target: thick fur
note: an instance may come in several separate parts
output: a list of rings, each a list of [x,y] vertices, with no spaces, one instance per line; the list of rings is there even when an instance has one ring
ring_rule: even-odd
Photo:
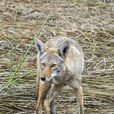
[[[81,84],[81,72],[83,71],[84,67],[84,57],[82,49],[79,44],[75,41],[69,38],[64,37],[60,37],[58,38],[54,38],[50,40],[44,44],[41,41],[37,40],[36,41],[36,46],[38,50],[37,59],[38,74],[37,77],[37,96],[38,96],[36,108],[36,113],[38,114],[42,114],[42,108],[44,105],[44,110],[45,114],[55,114],[54,105],[54,97],[57,96],[58,93],[63,86],[68,85],[75,89],[76,96],[80,109],[80,114],[84,114],[83,99],[83,92]]]

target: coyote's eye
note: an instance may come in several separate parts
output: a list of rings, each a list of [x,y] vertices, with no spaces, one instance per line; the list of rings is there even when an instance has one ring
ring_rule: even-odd
[[[56,67],[57,65],[56,64],[52,64],[51,67]]]
[[[45,63],[41,63],[42,66],[45,67]]]

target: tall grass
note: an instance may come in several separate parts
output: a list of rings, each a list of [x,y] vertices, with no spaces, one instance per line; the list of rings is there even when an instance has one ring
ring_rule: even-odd
[[[17,11],[14,17],[13,33],[12,35],[11,48],[11,57],[10,72],[10,79],[8,83],[1,88],[0,87],[0,92],[5,89],[9,87],[11,85],[18,80],[19,80],[24,77],[36,71],[36,69],[32,69],[31,71],[24,74],[18,77],[14,80],[14,78],[20,67],[26,58],[29,52],[32,47],[33,43],[34,43],[35,39],[37,39],[40,34],[40,33],[45,26],[47,22],[51,15],[52,11],[48,14],[48,15],[46,19],[41,27],[34,37],[34,38],[31,43],[24,55],[20,62],[19,63],[14,73],[12,75],[12,68],[13,54],[13,45],[14,41],[13,43],[15,34],[15,27],[16,21]]]
[[[18,80],[19,80],[24,77],[36,71],[38,69],[35,68],[33,69],[28,72],[24,73],[24,74],[19,76],[14,80],[12,82],[8,83],[7,87],[8,87]]]
[[[13,30],[11,43],[11,57],[10,70],[10,79],[11,81],[12,72],[12,68],[13,56],[13,51],[14,43],[15,31],[16,20],[17,14],[17,10],[16,13],[14,17],[14,21]]]

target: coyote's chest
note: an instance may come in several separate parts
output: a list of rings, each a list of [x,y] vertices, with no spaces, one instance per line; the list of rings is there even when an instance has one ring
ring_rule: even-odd
[[[63,73],[65,74],[52,78],[54,79],[52,80],[54,84],[66,84],[71,80],[72,80],[74,76],[70,74],[67,72]]]

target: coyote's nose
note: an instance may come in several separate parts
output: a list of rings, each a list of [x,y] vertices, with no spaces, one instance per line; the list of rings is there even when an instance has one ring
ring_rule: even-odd
[[[42,76],[41,75],[41,80],[44,81],[45,81],[46,77]]]

